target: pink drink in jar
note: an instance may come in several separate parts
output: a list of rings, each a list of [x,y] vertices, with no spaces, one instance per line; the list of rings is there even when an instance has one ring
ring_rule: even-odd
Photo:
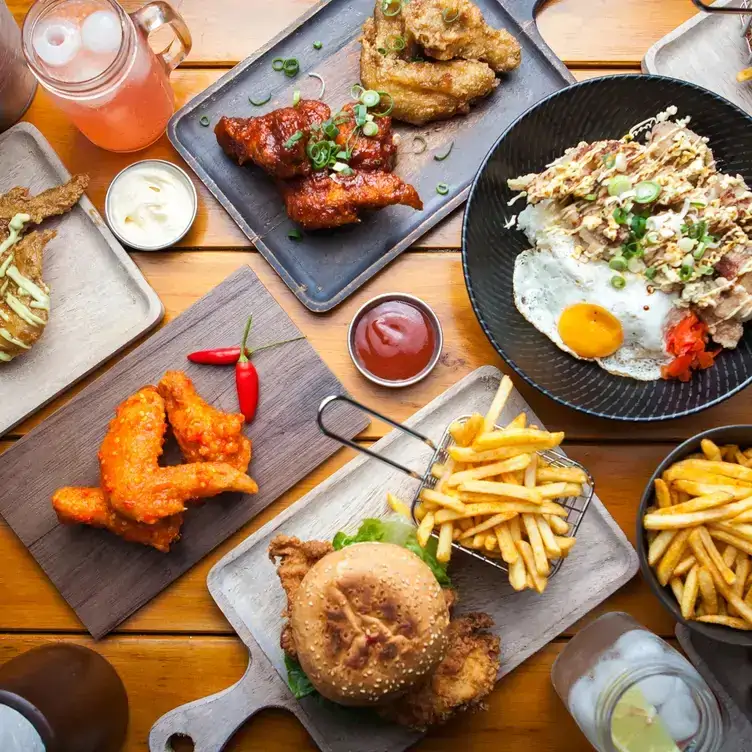
[[[110,151],[127,152],[145,148],[161,136],[174,110],[174,97],[168,75],[190,51],[191,36],[183,20],[168,4],[160,1],[149,3],[129,16],[114,0],[38,0],[28,12],[23,28],[24,54],[35,76],[82,133],[95,144]],[[169,23],[177,38],[165,52],[156,55],[149,46],[148,35],[157,28]]]

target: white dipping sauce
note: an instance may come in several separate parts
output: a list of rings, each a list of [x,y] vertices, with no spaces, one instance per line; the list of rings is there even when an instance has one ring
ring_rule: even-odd
[[[176,242],[186,231],[193,219],[195,198],[181,173],[167,165],[153,162],[145,162],[134,166],[118,176],[111,186],[108,197],[108,217],[113,228],[126,243],[140,247],[162,247]]]

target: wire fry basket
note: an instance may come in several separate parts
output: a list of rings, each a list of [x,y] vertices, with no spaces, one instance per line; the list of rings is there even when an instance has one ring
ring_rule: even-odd
[[[451,424],[446,427],[438,443],[412,428],[396,421],[344,395],[334,395],[323,399],[318,411],[317,422],[320,430],[328,437],[363,454],[387,464],[420,482],[411,501],[411,511],[413,520],[417,525],[416,510],[422,491],[427,488],[434,489],[438,480],[431,472],[437,463],[445,463],[449,457],[449,449],[455,442],[450,432]],[[425,470],[422,474],[389,457],[380,454],[366,447],[360,445],[328,429],[324,422],[324,416],[328,408],[336,402],[344,402],[390,425],[427,445],[433,451]],[[570,526],[568,537],[575,537],[594,494],[594,481],[587,469],[579,463],[553,450],[544,450],[536,453],[552,466],[566,468],[578,468],[584,471],[588,480],[583,486],[583,494],[580,496],[552,499],[557,503],[566,508],[568,512],[566,520]],[[487,555],[482,551],[467,547],[454,540],[452,547],[469,555],[504,572],[509,572],[503,560]],[[549,575],[549,579],[557,573],[564,559],[560,558],[553,565]],[[458,417],[455,422],[465,422],[470,416]],[[500,431],[503,426],[496,426]]]

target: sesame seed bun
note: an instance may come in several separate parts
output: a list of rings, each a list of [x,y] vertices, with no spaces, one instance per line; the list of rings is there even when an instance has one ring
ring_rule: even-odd
[[[443,658],[446,650],[449,613],[441,588],[432,572],[420,558],[404,548],[389,543],[358,543],[329,554],[317,562],[305,576],[292,602],[290,621],[300,664],[321,695],[341,705],[366,706],[391,701],[424,678]]]

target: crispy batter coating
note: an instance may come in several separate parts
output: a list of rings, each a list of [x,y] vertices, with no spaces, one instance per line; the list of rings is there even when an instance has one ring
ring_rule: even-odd
[[[263,116],[248,118],[235,118],[221,117],[215,128],[215,134],[220,145],[228,156],[241,165],[249,161],[253,162],[273,177],[283,179],[311,175],[312,169],[306,150],[311,126],[321,124],[331,116],[330,108],[322,102],[313,100],[301,100],[297,106],[277,109]],[[290,145],[285,146],[299,131],[302,135]]]
[[[79,200],[90,183],[88,175],[76,175],[67,183],[47,190],[33,197],[29,193],[28,189],[20,187],[14,188],[5,194],[0,196],[0,220],[11,220],[15,214],[22,213],[29,214],[35,224],[39,224],[47,218],[64,214],[70,210]]]
[[[494,625],[492,620],[486,613],[470,613],[451,620],[449,628],[449,644],[446,656],[423,685],[409,691],[396,702],[379,710],[382,716],[400,724],[420,729],[445,722],[460,711],[484,709],[483,701],[494,688],[500,663],[500,639],[487,631]]]
[[[413,35],[406,30],[403,18],[404,12],[395,17],[384,17],[381,3],[376,3],[374,17],[367,20],[363,28],[362,49],[360,61],[361,81],[366,88],[388,91],[395,101],[391,114],[393,118],[420,126],[431,121],[449,118],[457,114],[469,112],[471,103],[488,94],[499,84],[489,64],[475,60],[456,59],[440,61],[414,61],[416,49]],[[397,35],[407,39],[405,50],[390,52],[390,41]],[[378,50],[387,50],[386,55]]]
[[[496,72],[508,72],[519,67],[521,60],[521,48],[516,39],[504,29],[497,30],[487,24],[479,8],[469,0],[413,0],[403,6],[402,15],[406,30],[424,50],[426,56],[443,61],[455,59],[476,60],[486,63]],[[445,18],[454,19],[448,23]]]
[[[98,488],[64,487],[56,491],[52,498],[52,503],[61,524],[83,524],[98,528],[106,529],[128,541],[150,546],[164,553],[169,552],[170,545],[179,539],[183,517],[182,513],[167,517],[154,524],[147,524],[133,521],[121,516],[112,510],[102,490]]]
[[[163,377],[156,388],[164,400],[168,420],[186,462],[223,462],[242,472],[246,472],[251,458],[251,442],[243,433],[244,418],[242,414],[227,414],[209,405],[196,391],[191,379],[182,371],[169,371]]]
[[[125,400],[118,408],[102,444],[99,454],[102,487],[113,509],[120,514],[133,520],[152,524],[163,518],[182,512],[188,502],[195,499],[212,497],[226,491],[256,493],[259,489],[253,480],[229,465],[221,462],[196,463],[163,468],[158,466],[166,429],[164,401],[154,386],[147,386]]]
[[[392,173],[376,171],[372,172],[357,172],[351,176],[330,177],[328,173],[316,173],[309,177],[279,183],[288,214],[292,220],[309,230],[331,228],[359,222],[359,213],[366,210],[375,210],[398,204],[406,205],[416,209],[423,209],[423,204],[415,189]]]
[[[391,116],[377,117],[374,121],[380,130],[376,136],[368,137],[361,135],[353,136],[356,126],[353,103],[348,103],[340,111],[344,114],[337,119],[339,133],[335,140],[342,149],[352,148],[352,155],[348,163],[350,167],[356,170],[377,171],[392,171],[396,160],[397,146],[394,142]]]

